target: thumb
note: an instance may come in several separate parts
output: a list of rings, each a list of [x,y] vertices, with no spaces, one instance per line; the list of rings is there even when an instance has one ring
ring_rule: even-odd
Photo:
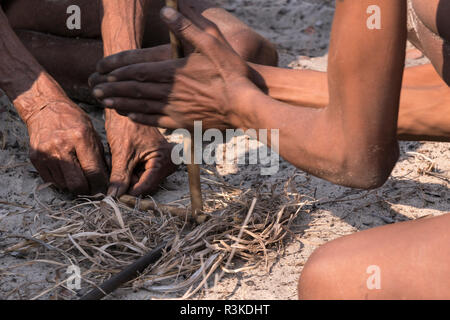
[[[114,197],[119,197],[127,192],[130,185],[132,173],[136,164],[125,161],[113,161],[112,166],[110,178],[110,182],[108,190],[107,195]]]
[[[169,28],[179,39],[187,41],[199,51],[209,57],[214,56],[214,53],[219,53],[222,46],[220,41],[212,35],[196,26],[192,21],[184,16],[176,10],[170,7],[164,7],[161,11],[161,17],[165,22]]]

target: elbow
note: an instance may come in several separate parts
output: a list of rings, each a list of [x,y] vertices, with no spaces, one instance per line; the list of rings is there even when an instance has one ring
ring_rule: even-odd
[[[365,190],[370,190],[379,188],[383,186],[388,179],[391,173],[394,166],[389,164],[385,164],[381,165],[377,164],[368,164],[364,166],[359,165],[350,169],[347,173],[345,177],[346,181],[345,185],[353,188]]]
[[[388,179],[399,158],[399,153],[398,142],[394,146],[387,148],[372,147],[362,151],[353,151],[346,156],[340,171],[339,178],[341,180],[339,184],[349,187],[367,190],[375,189],[383,186]]]

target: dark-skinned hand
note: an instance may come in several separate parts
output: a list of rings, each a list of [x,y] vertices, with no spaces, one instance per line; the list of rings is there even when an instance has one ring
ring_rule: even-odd
[[[107,138],[112,156],[112,167],[108,194],[117,197],[127,192],[132,195],[137,196],[147,195],[154,191],[162,180],[176,170],[176,166],[172,162],[170,156],[173,145],[167,142],[163,135],[156,128],[143,125],[132,121],[119,111],[106,110],[105,114],[106,118],[105,125],[107,133]],[[155,61],[170,59],[171,55],[171,45],[164,45],[143,50],[131,50],[137,53],[129,56],[129,50],[108,57],[109,64],[104,64],[102,60],[98,64],[97,68],[99,72],[90,77],[89,84],[94,87],[98,80],[104,74],[123,64],[132,63],[137,59]],[[100,100],[102,95],[93,93]]]
[[[215,25],[201,16],[191,12],[186,13],[190,19],[169,8],[164,8],[161,15],[171,30],[184,42],[189,42],[195,48],[195,52],[183,59],[161,61],[157,59],[148,59],[151,49],[133,50],[103,59],[100,63],[101,68],[100,72],[92,76],[91,81],[95,85],[94,93],[102,102],[105,107],[114,109],[135,121],[146,125],[170,128],[183,128],[192,129],[194,120],[202,120],[204,128],[229,128],[237,114],[236,110],[245,104],[246,90],[256,88],[252,81],[252,71],[247,64],[231,47],[225,40]]]

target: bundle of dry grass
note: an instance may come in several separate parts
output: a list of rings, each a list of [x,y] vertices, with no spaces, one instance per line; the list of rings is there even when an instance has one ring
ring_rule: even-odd
[[[236,273],[268,263],[277,257],[294,219],[302,212],[306,212],[313,199],[294,192],[289,180],[285,185],[262,185],[259,190],[252,189],[242,190],[226,183],[216,174],[207,170],[203,170],[211,176],[203,176],[206,220],[200,224],[190,224],[185,215],[168,215],[164,207],[151,210],[141,210],[138,200],[133,209],[108,197],[98,201],[87,199],[80,199],[76,205],[64,209],[51,207],[41,202],[36,198],[42,213],[56,223],[57,227],[52,230],[42,229],[31,237],[11,235],[22,239],[4,252],[24,251],[35,254],[35,261],[45,261],[62,273],[72,264],[81,268],[82,279],[91,285],[98,285],[144,254],[163,242],[167,242],[170,249],[164,251],[162,257],[131,284],[134,289],[144,289],[161,294],[169,293],[184,298],[190,298],[214,279],[214,286],[225,273]],[[76,297],[75,292],[67,290],[65,277],[60,277],[61,281],[44,291],[37,294],[32,298],[43,298],[51,295],[66,299]],[[232,270],[233,259],[241,259],[246,262],[243,268]]]

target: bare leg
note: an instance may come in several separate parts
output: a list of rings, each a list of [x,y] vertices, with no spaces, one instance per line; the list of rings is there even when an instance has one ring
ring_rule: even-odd
[[[64,1],[58,1],[50,4],[37,0],[11,0],[1,2],[10,24],[25,46],[33,56],[43,67],[64,89],[71,97],[81,101],[94,102],[87,80],[91,74],[95,72],[96,63],[103,57],[103,43],[101,39],[101,0],[81,0],[71,1],[69,5]],[[151,47],[168,43],[168,30],[159,17],[159,11],[164,4],[164,0],[157,0],[151,2],[146,14],[143,47]],[[81,30],[70,30],[66,27],[67,7],[73,4],[80,6],[82,17]],[[35,12],[45,13],[36,16]]]
[[[433,66],[427,65],[405,69],[402,94],[399,113],[398,130],[399,140],[417,140],[450,141],[450,90],[448,86],[450,82],[450,25],[449,20],[441,18],[450,14],[450,6],[448,1],[430,0],[408,0],[408,32],[409,40],[431,60]]]
[[[81,101],[95,103],[95,99],[91,96],[91,90],[86,79],[95,71],[96,64],[103,56],[103,45],[101,40],[81,38],[76,39],[51,35],[38,32],[23,30],[16,30],[17,35],[28,50],[33,56],[43,67],[62,87],[70,97]]]
[[[409,0],[409,21],[408,26],[409,40],[425,54],[431,61],[437,72],[448,85],[450,85],[450,21],[448,17],[450,13],[450,2],[438,0]]]
[[[51,3],[40,0],[3,0],[2,6],[13,29],[31,30],[37,32],[46,33],[62,37],[74,38],[78,37],[92,39],[101,39],[102,0],[84,0],[62,1],[52,1]],[[148,47],[168,43],[169,39],[167,27],[161,20],[159,16],[159,11],[164,5],[164,0],[152,0],[148,1],[148,7],[146,13],[143,47]],[[68,5],[76,5],[80,7],[81,13],[81,29],[69,30],[66,25],[66,20],[69,16],[66,12]],[[34,14],[37,12],[41,14]]]
[[[422,140],[450,142],[450,90],[447,85],[438,74],[430,63],[425,65],[406,69],[404,74],[398,124],[398,138],[402,140],[424,141]]]
[[[317,249],[309,259],[303,270],[299,283],[299,298],[304,299],[450,299],[450,235],[448,231],[450,227],[450,213],[439,217],[402,223],[376,228],[351,235],[332,241]]]

